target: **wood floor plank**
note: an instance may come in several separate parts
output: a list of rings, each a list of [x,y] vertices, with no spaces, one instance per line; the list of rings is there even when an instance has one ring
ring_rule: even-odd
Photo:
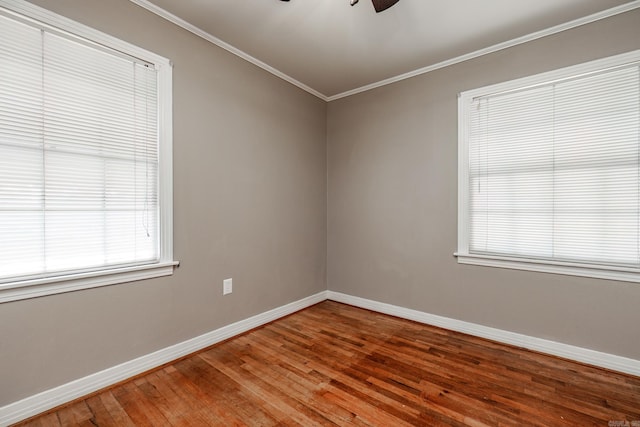
[[[153,408],[152,404],[137,387],[133,381],[124,384],[118,387],[113,390],[113,395],[135,425],[140,426],[168,426],[169,422],[157,409]]]
[[[178,370],[186,376],[201,389],[204,393],[216,396],[215,409],[222,409],[220,416],[223,420],[230,418],[239,425],[247,425],[252,422],[264,426],[271,426],[276,424],[276,420],[258,405],[244,404],[252,401],[247,392],[243,390],[238,384],[228,378],[217,369],[206,363],[199,354],[189,359],[176,363]]]
[[[107,408],[99,395],[96,395],[91,397],[86,400],[87,405],[90,410],[92,414],[91,422],[95,425],[117,425],[116,421]]]
[[[225,406],[220,403],[216,395],[207,393],[200,388],[181,373],[173,365],[167,367],[162,370],[157,372],[160,380],[166,383],[177,396],[187,405],[191,408],[189,412],[198,413],[198,417],[203,417],[206,422],[204,425],[220,425],[225,422],[230,426],[241,426],[244,424],[231,412],[226,410]]]
[[[607,426],[610,421],[640,422],[640,378],[613,372],[534,352],[333,302],[326,301],[102,392],[24,422],[22,426],[382,426]]]
[[[300,399],[300,395],[289,389],[284,391],[264,380],[265,376],[255,373],[251,368],[251,361],[238,357],[237,364],[226,364],[222,366],[218,365],[219,370],[251,393],[260,404],[274,416],[279,423],[287,423],[292,420],[297,424],[308,426],[320,426],[328,424],[330,420],[319,412],[314,411],[304,404],[304,399]],[[201,354],[203,360],[213,364],[217,361],[220,355],[219,348]],[[243,352],[233,351],[236,356]]]
[[[308,366],[330,379],[328,387],[333,389],[334,394],[338,388],[341,392],[352,394],[356,394],[360,393],[361,384],[350,376],[342,372],[349,367],[350,359],[336,358],[323,358],[318,355],[328,353],[335,355],[335,351],[327,345],[322,348],[316,347],[315,351],[306,354]],[[395,402],[374,390],[368,387],[367,391],[369,395],[367,400],[374,402],[376,406],[385,406],[394,416],[399,415],[400,419],[405,418],[411,418],[411,415],[406,413],[406,411],[398,411],[394,409]],[[283,344],[280,349],[281,354],[285,354],[289,357],[296,357],[297,351],[288,344]],[[399,423],[398,419],[395,423]]]
[[[147,384],[144,384],[140,387],[145,395],[154,395],[156,393],[162,396],[161,403],[155,405],[169,421],[171,425],[206,425],[212,420],[201,412],[201,403],[195,399],[184,398],[172,388],[173,382],[163,369],[150,374],[145,377]],[[153,391],[148,388],[153,386]]]
[[[33,427],[60,427],[61,425],[57,413],[50,413],[42,416],[35,420],[34,419]]]
[[[128,427],[134,426],[136,425],[116,399],[111,390],[108,390],[93,397],[99,397],[100,402],[108,413],[110,417],[114,420],[114,425]],[[91,408],[91,399],[89,399],[89,405]],[[106,424],[98,424],[102,426]]]
[[[331,422],[338,425],[359,425],[359,421],[355,420],[355,414],[338,406],[318,398],[326,386],[330,382],[330,378],[321,374],[310,368],[302,370],[290,363],[266,364],[261,361],[267,358],[278,356],[278,351],[262,346],[254,341],[252,353],[256,356],[253,361],[247,360],[243,368],[268,382],[281,394],[288,398],[293,398],[311,410],[315,411]],[[293,359],[287,359],[289,363]]]

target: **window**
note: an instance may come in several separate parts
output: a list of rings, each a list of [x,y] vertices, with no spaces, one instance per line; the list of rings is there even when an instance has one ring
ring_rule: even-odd
[[[172,261],[171,126],[171,67],[167,60],[31,5],[20,2],[0,3],[0,175],[0,302],[171,274],[176,263]]]
[[[458,262],[465,263],[640,282],[640,50],[548,73],[465,92],[459,98],[459,223]]]

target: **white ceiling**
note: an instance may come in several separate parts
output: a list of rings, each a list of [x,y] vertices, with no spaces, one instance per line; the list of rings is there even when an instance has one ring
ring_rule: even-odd
[[[285,2],[278,0],[131,0],[151,9],[325,99],[331,99],[381,81],[428,67],[534,33],[576,20],[614,8],[611,12],[640,7],[640,1],[618,0],[402,0],[386,11],[376,14],[370,0],[361,0],[352,8],[347,0],[292,0]]]

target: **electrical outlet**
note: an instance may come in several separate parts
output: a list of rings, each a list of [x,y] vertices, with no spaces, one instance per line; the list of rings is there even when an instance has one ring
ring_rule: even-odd
[[[227,279],[223,280],[223,295],[231,294],[233,289],[232,290],[233,285],[232,282],[232,278]]]

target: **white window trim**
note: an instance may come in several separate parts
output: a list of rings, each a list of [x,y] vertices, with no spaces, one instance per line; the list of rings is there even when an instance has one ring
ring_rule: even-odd
[[[173,260],[173,189],[172,138],[173,134],[172,121],[172,64],[168,59],[146,50],[22,0],[0,0],[0,12],[13,16],[27,17],[52,30],[78,36],[153,64],[158,71],[159,138],[162,142],[159,148],[159,197],[160,257],[159,262],[135,266],[110,268],[78,273],[38,278],[0,284],[0,303],[50,295],[170,275],[179,263]]]
[[[640,49],[614,56],[527,77],[462,92],[458,97],[458,250],[454,254],[459,264],[465,264],[577,276],[640,283],[640,269],[619,266],[564,262],[524,257],[509,257],[486,254],[474,254],[469,252],[469,172],[468,168],[469,156],[468,147],[470,116],[469,117],[470,105],[474,98],[528,87],[597,71],[639,61],[640,57]]]

